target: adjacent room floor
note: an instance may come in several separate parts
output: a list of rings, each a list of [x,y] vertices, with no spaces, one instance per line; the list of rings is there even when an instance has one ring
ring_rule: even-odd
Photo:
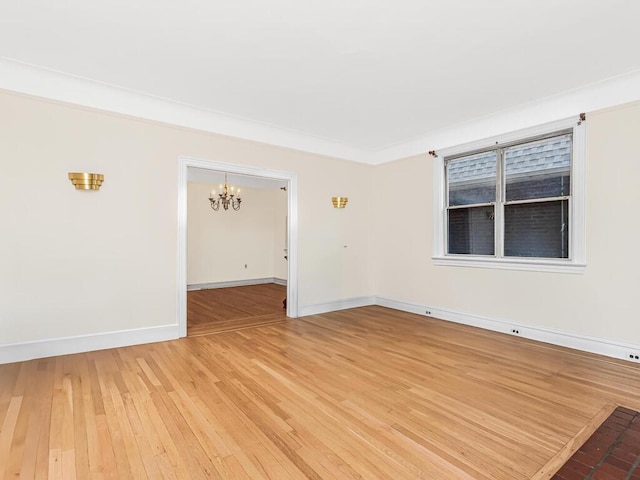
[[[283,307],[283,301],[286,296],[286,286],[271,283],[256,285],[191,291],[187,292],[187,336],[195,336],[283,322],[286,318],[286,311]]]

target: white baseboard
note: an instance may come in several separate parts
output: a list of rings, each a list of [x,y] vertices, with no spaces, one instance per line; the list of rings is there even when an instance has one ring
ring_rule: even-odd
[[[60,355],[70,354],[156,342],[170,340],[178,338],[178,324],[126,330],[87,335],[75,336],[12,344],[0,345],[0,364],[10,363]]]
[[[376,298],[373,296],[364,296],[362,297],[354,297],[330,302],[299,307],[298,316],[301,317],[325,313],[352,308],[375,305]]]
[[[574,349],[639,363],[638,359],[631,359],[630,355],[640,355],[640,345],[631,344],[599,338],[585,336],[568,332],[455,311],[449,309],[408,302],[380,296],[362,296],[300,307],[299,312],[300,317],[365,306],[376,305],[480,328]],[[59,338],[30,342],[0,345],[0,364],[10,363],[46,357],[84,352],[171,340],[179,338],[178,324],[69,337]]]
[[[285,279],[280,279],[272,277],[242,280],[218,282],[194,284],[187,285],[187,291],[223,288],[231,287],[256,285],[274,283],[286,286],[287,282]]]
[[[640,354],[640,345],[636,345],[599,338],[587,336],[549,328],[528,325],[501,319],[495,319],[483,316],[459,312],[443,308],[397,300],[385,297],[377,296],[376,301],[377,305],[416,314],[476,327],[569,348],[626,360],[636,363],[640,361],[634,357]]]

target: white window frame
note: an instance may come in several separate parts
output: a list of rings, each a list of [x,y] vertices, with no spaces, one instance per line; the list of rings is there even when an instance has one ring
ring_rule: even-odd
[[[576,117],[570,118],[529,128],[437,151],[437,155],[434,159],[433,191],[434,217],[433,261],[436,266],[470,267],[582,274],[586,268],[586,239],[585,210],[586,184],[585,180],[586,160],[586,121],[581,121]],[[492,147],[498,147],[502,145],[540,136],[547,135],[572,128],[571,190],[569,242],[570,259],[558,259],[527,257],[502,257],[479,255],[447,255],[446,221],[447,211],[445,202],[446,184],[445,158]]]

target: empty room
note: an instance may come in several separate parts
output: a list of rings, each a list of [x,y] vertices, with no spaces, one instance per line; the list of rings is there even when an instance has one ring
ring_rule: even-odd
[[[127,2],[27,1],[0,4],[0,459],[0,479],[354,479],[571,480],[640,478],[640,326],[636,303],[640,273],[632,256],[640,236],[640,62],[637,27],[640,2],[467,0],[200,2],[169,0]]]

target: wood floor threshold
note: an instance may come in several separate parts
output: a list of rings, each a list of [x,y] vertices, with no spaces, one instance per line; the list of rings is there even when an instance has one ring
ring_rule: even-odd
[[[283,323],[286,321],[286,318],[277,320],[255,323],[250,325],[236,326],[231,326],[227,328],[222,328],[213,330],[209,332],[195,333],[188,333],[188,337],[198,337],[226,333],[255,328]],[[234,320],[234,322],[241,322],[245,320],[260,318],[258,317],[246,317],[248,318]],[[271,316],[273,315],[264,315],[264,317]]]
[[[574,454],[584,443],[613,412],[617,406],[613,403],[607,402],[572,439],[563,446],[561,450],[542,467],[535,475],[531,477],[531,480],[549,480]]]

